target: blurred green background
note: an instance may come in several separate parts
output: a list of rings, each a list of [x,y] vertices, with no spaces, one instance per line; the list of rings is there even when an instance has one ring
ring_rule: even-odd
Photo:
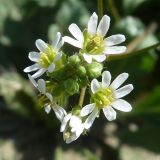
[[[105,66],[115,76],[123,72],[127,72],[131,75],[126,83],[133,83],[135,88],[133,92],[126,99],[133,105],[133,112],[123,114],[119,112],[116,121],[108,122],[102,114],[100,118],[96,120],[90,131],[86,136],[82,136],[76,141],[68,145],[64,143],[62,135],[59,131],[60,125],[53,112],[48,115],[37,104],[37,95],[33,87],[28,80],[27,75],[23,73],[23,69],[33,63],[28,60],[28,52],[36,49],[34,42],[39,38],[51,43],[58,30],[64,35],[68,34],[68,25],[74,22],[84,29],[92,12],[98,12],[97,7],[97,0],[0,0],[0,160],[160,160],[160,49],[153,47],[150,49],[146,49],[142,52],[122,59],[110,61],[106,61]],[[111,26],[108,35],[120,33],[124,34],[127,40],[125,44],[132,53],[136,51],[153,45],[159,43],[160,35],[160,0],[103,0],[104,14],[111,16]],[[64,48],[68,53],[73,54],[75,49],[65,45]]]

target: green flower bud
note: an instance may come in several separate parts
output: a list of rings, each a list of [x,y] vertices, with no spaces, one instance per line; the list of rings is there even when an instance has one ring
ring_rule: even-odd
[[[65,91],[70,95],[74,95],[74,94],[79,92],[79,85],[75,80],[71,79],[66,79],[68,80],[64,81],[63,85],[64,84]]]
[[[86,75],[86,71],[85,67],[81,66],[78,68],[78,76],[83,77]]]
[[[87,65],[86,67],[87,73],[90,78],[96,78],[100,76],[103,68],[103,65],[100,63],[96,62],[92,62],[92,63]]]
[[[78,55],[73,55],[69,57],[68,60],[72,65],[76,65],[80,63],[81,60],[80,59]]]

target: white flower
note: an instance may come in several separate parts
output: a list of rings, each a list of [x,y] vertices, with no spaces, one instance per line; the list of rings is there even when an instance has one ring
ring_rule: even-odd
[[[93,58],[95,60],[98,62],[102,62],[106,59],[106,55],[115,54],[120,54],[126,51],[126,47],[124,46],[114,46],[121,43],[125,41],[125,36],[121,34],[112,35],[112,36],[105,38],[104,38],[109,28],[110,24],[110,17],[106,15],[103,16],[98,25],[98,17],[96,13],[94,12],[90,18],[88,24],[87,30],[84,30],[83,33],[75,23],[74,25],[74,23],[69,26],[69,30],[75,39],[72,38],[67,36],[64,37],[64,41],[72,45],[81,49],[81,52],[85,60],[89,63],[91,63]]]
[[[58,32],[56,37],[53,42],[52,45],[50,45],[46,43],[42,40],[40,39],[36,40],[35,44],[37,48],[38,48],[40,52],[36,52],[34,51],[29,53],[29,56],[28,56],[31,61],[35,62],[36,63],[30,66],[25,68],[24,71],[25,72],[31,72],[35,71],[37,72],[32,75],[33,78],[37,78],[39,77],[47,71],[50,73],[52,73],[54,70],[56,66],[56,62],[61,58],[62,54],[62,52],[59,52],[60,48],[63,46],[64,42],[64,41],[59,39],[61,39],[61,33]]]
[[[49,113],[52,107],[52,109],[53,109],[55,113],[57,118],[61,121],[62,121],[64,117],[65,117],[67,113],[66,112],[61,106],[57,105],[55,101],[54,100],[53,96],[48,92],[46,90],[46,82],[42,79],[40,79],[36,82],[31,75],[28,75],[29,78],[31,82],[39,91],[40,92],[47,97],[49,101],[46,103],[44,107],[45,107],[46,114],[47,113]]]
[[[96,80],[98,79],[93,79],[91,83],[91,89],[92,93],[91,98],[92,103],[83,107],[80,114],[83,117],[89,115],[86,120],[85,123],[85,127],[86,129],[90,128],[95,119],[99,114],[99,111],[102,109],[105,116],[109,121],[116,119],[116,113],[114,109],[121,110],[119,111],[127,112],[131,111],[132,108],[130,104],[126,101],[122,99],[121,98],[129,94],[133,89],[133,85],[131,84],[126,85],[120,88],[119,87],[125,82],[128,77],[128,75],[127,73],[123,73],[118,76],[117,77],[110,85],[111,79],[111,75],[109,71],[104,71],[102,75],[102,82],[100,83]]]
[[[81,118],[75,115],[73,115],[70,113],[71,114],[67,114],[64,118],[61,124],[61,126],[60,131],[63,132],[63,137],[67,144],[73,142],[71,141],[75,141],[82,133],[84,129],[84,124],[82,122]]]

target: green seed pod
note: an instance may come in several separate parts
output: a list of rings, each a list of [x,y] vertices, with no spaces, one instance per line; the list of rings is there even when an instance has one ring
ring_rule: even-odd
[[[90,78],[96,78],[100,76],[103,68],[103,65],[100,63],[96,62],[92,62],[92,63],[87,65],[86,67],[87,73]]]
[[[79,92],[79,85],[75,80],[71,79],[66,79],[68,80],[64,81],[63,85],[64,84],[65,91],[70,95],[74,95],[74,94]]]
[[[70,63],[70,64],[75,65],[79,64],[81,60],[80,59],[78,55],[73,55],[69,57],[68,60]]]
[[[86,71],[85,67],[81,66],[78,68],[78,76],[83,77],[86,75]]]

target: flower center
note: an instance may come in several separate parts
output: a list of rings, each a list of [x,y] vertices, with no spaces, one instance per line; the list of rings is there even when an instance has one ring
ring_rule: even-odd
[[[48,68],[52,62],[53,62],[56,55],[56,53],[51,46],[48,45],[48,46],[45,52],[41,52],[39,62],[39,64],[45,68]]]
[[[98,54],[102,54],[102,53],[104,49],[104,42],[103,37],[96,34],[97,35],[90,35],[84,31],[84,40],[83,49],[82,49],[84,53],[87,53],[95,55]]]
[[[92,99],[92,100],[96,105],[99,109],[101,109],[110,105],[114,100],[113,92],[111,88],[107,87],[109,88],[104,88],[106,89],[103,88],[99,90],[95,93],[93,94]]]

